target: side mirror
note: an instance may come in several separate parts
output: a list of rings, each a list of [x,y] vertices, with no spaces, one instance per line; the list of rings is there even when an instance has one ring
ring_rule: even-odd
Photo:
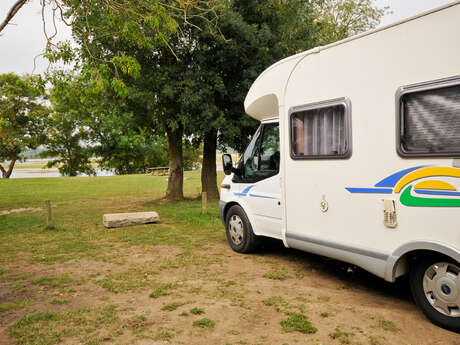
[[[229,176],[232,172],[233,168],[232,158],[230,154],[223,154],[222,157],[222,161],[224,173]]]

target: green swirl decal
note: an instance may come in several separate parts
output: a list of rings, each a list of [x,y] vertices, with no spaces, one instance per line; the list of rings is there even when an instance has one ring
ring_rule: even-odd
[[[400,200],[401,204],[406,206],[427,207],[460,207],[460,199],[434,198],[430,198],[416,197],[411,195],[412,186],[408,186],[401,195]]]

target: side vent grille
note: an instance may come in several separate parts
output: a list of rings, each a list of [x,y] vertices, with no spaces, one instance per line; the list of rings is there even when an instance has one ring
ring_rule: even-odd
[[[396,228],[397,224],[397,218],[396,213],[395,204],[394,200],[383,200],[383,221],[385,226],[389,228]]]

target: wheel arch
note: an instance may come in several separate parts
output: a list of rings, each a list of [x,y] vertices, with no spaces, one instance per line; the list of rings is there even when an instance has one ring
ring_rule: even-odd
[[[444,255],[460,263],[460,251],[452,246],[445,243],[434,241],[414,241],[405,244],[397,248],[388,258],[385,273],[385,280],[392,282],[394,282],[396,278],[409,272],[409,263],[411,259],[415,258],[419,255]]]
[[[222,219],[225,226],[225,222],[229,209],[234,206],[238,206],[242,208],[246,215],[251,225],[253,231],[255,235],[259,236],[261,235],[257,229],[254,216],[250,209],[248,204],[242,200],[233,200],[226,202],[226,203],[222,210]]]
[[[223,211],[223,216],[224,224],[226,219],[229,209],[230,211],[230,208],[237,205],[238,206],[242,207],[238,202],[234,201],[231,201],[226,203],[224,208]]]

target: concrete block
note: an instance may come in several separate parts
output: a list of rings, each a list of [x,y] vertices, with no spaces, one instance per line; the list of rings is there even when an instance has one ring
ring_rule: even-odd
[[[103,215],[103,225],[107,228],[116,228],[137,225],[151,223],[155,223],[159,221],[159,215],[155,212],[139,212],[135,213],[129,213],[107,214]]]

